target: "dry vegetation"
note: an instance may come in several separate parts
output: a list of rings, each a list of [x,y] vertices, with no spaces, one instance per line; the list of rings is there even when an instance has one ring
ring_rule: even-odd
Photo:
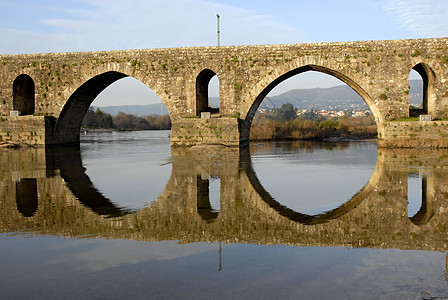
[[[258,115],[255,119],[252,125],[250,135],[250,140],[266,140],[279,139],[292,140],[315,139],[335,138],[352,139],[376,138],[377,134],[377,128],[373,116],[363,117],[343,117],[336,119],[317,119],[313,120],[296,118],[291,120],[283,121],[270,118],[268,116]]]

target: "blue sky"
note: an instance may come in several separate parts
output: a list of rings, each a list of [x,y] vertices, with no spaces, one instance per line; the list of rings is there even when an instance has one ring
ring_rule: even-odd
[[[216,45],[216,13],[221,15],[221,45],[268,44],[396,39],[440,37],[447,36],[446,31],[448,27],[448,0],[321,0],[269,1],[217,0],[213,1],[195,0],[48,0],[0,0],[0,54],[85,51],[102,50],[156,48],[191,46],[205,46]],[[299,88],[336,85],[338,82],[330,78],[308,75],[294,83],[294,87]]]

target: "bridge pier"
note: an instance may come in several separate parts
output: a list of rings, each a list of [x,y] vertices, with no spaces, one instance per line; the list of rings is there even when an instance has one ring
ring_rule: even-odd
[[[248,142],[240,140],[240,123],[238,117],[212,117],[210,118],[183,118],[181,121],[172,123],[170,138],[172,146],[192,146],[200,144],[222,144],[228,146],[237,147]]]
[[[24,143],[33,146],[40,145],[44,145],[48,143],[49,133],[52,129],[49,121],[50,117],[40,116],[2,116],[0,119],[0,124],[1,128],[0,133],[0,142]]]
[[[378,147],[383,148],[448,148],[448,121],[388,121],[382,128],[378,128]]]

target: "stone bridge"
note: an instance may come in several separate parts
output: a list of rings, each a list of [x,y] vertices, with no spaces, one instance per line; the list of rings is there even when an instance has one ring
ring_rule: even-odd
[[[371,109],[378,126],[380,145],[391,146],[407,146],[430,145],[441,147],[448,147],[448,123],[439,121],[437,130],[419,128],[428,123],[395,127],[390,121],[411,115],[430,115],[434,119],[446,117],[448,109],[448,38],[426,39],[274,45],[182,48],[94,52],[15,55],[0,55],[0,131],[2,140],[18,140],[33,144],[67,144],[79,142],[79,131],[82,120],[88,108],[98,94],[113,82],[128,76],[132,76],[148,86],[159,96],[168,109],[172,122],[171,145],[192,145],[204,143],[220,143],[233,146],[245,145],[248,140],[251,123],[257,109],[264,98],[276,85],[297,74],[311,70],[329,74],[343,81],[359,94]],[[414,69],[422,76],[424,86],[423,108],[409,111],[409,72]],[[219,108],[211,108],[208,104],[208,84],[215,75],[219,78]],[[416,140],[413,144],[409,144],[409,140]]]
[[[448,205],[448,182],[447,178],[448,160],[444,151],[397,149],[380,149],[375,168],[369,180],[361,190],[337,208],[319,215],[307,215],[290,209],[281,204],[281,199],[273,199],[259,181],[246,152],[230,148],[217,152],[195,152],[180,148],[172,148],[172,172],[164,190],[157,199],[147,199],[148,206],[138,211],[129,211],[115,205],[112,199],[105,198],[94,186],[85,172],[78,151],[64,148],[47,149],[37,148],[21,151],[0,151],[0,232],[42,234],[75,237],[97,237],[113,239],[129,239],[145,241],[178,240],[182,243],[206,241],[236,243],[281,244],[301,246],[330,246],[410,249],[448,251]],[[422,200],[420,209],[414,216],[408,217],[408,178],[417,172],[422,180]],[[210,205],[207,182],[209,176],[220,178],[220,210],[215,212]]]

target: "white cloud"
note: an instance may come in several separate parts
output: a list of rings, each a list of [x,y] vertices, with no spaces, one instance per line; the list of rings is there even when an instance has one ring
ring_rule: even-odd
[[[434,0],[427,0],[423,1],[419,0],[386,0],[378,2],[378,3],[383,10],[393,16],[393,18],[398,24],[400,26],[425,37],[442,37],[447,36],[448,18],[448,1]]]
[[[267,15],[260,14],[255,11],[217,3],[200,0],[153,0],[149,1],[129,0],[78,0],[75,7],[64,7],[62,2],[45,10],[45,17],[37,20],[38,24],[28,28],[37,28],[19,32],[13,30],[20,24],[7,24],[8,28],[0,28],[3,40],[0,49],[0,53],[23,53],[69,51],[82,51],[124,49],[128,49],[216,45],[216,13],[221,14],[221,44],[226,45],[279,43],[300,42],[302,35],[293,28],[275,21]],[[19,41],[20,47],[14,41]]]

